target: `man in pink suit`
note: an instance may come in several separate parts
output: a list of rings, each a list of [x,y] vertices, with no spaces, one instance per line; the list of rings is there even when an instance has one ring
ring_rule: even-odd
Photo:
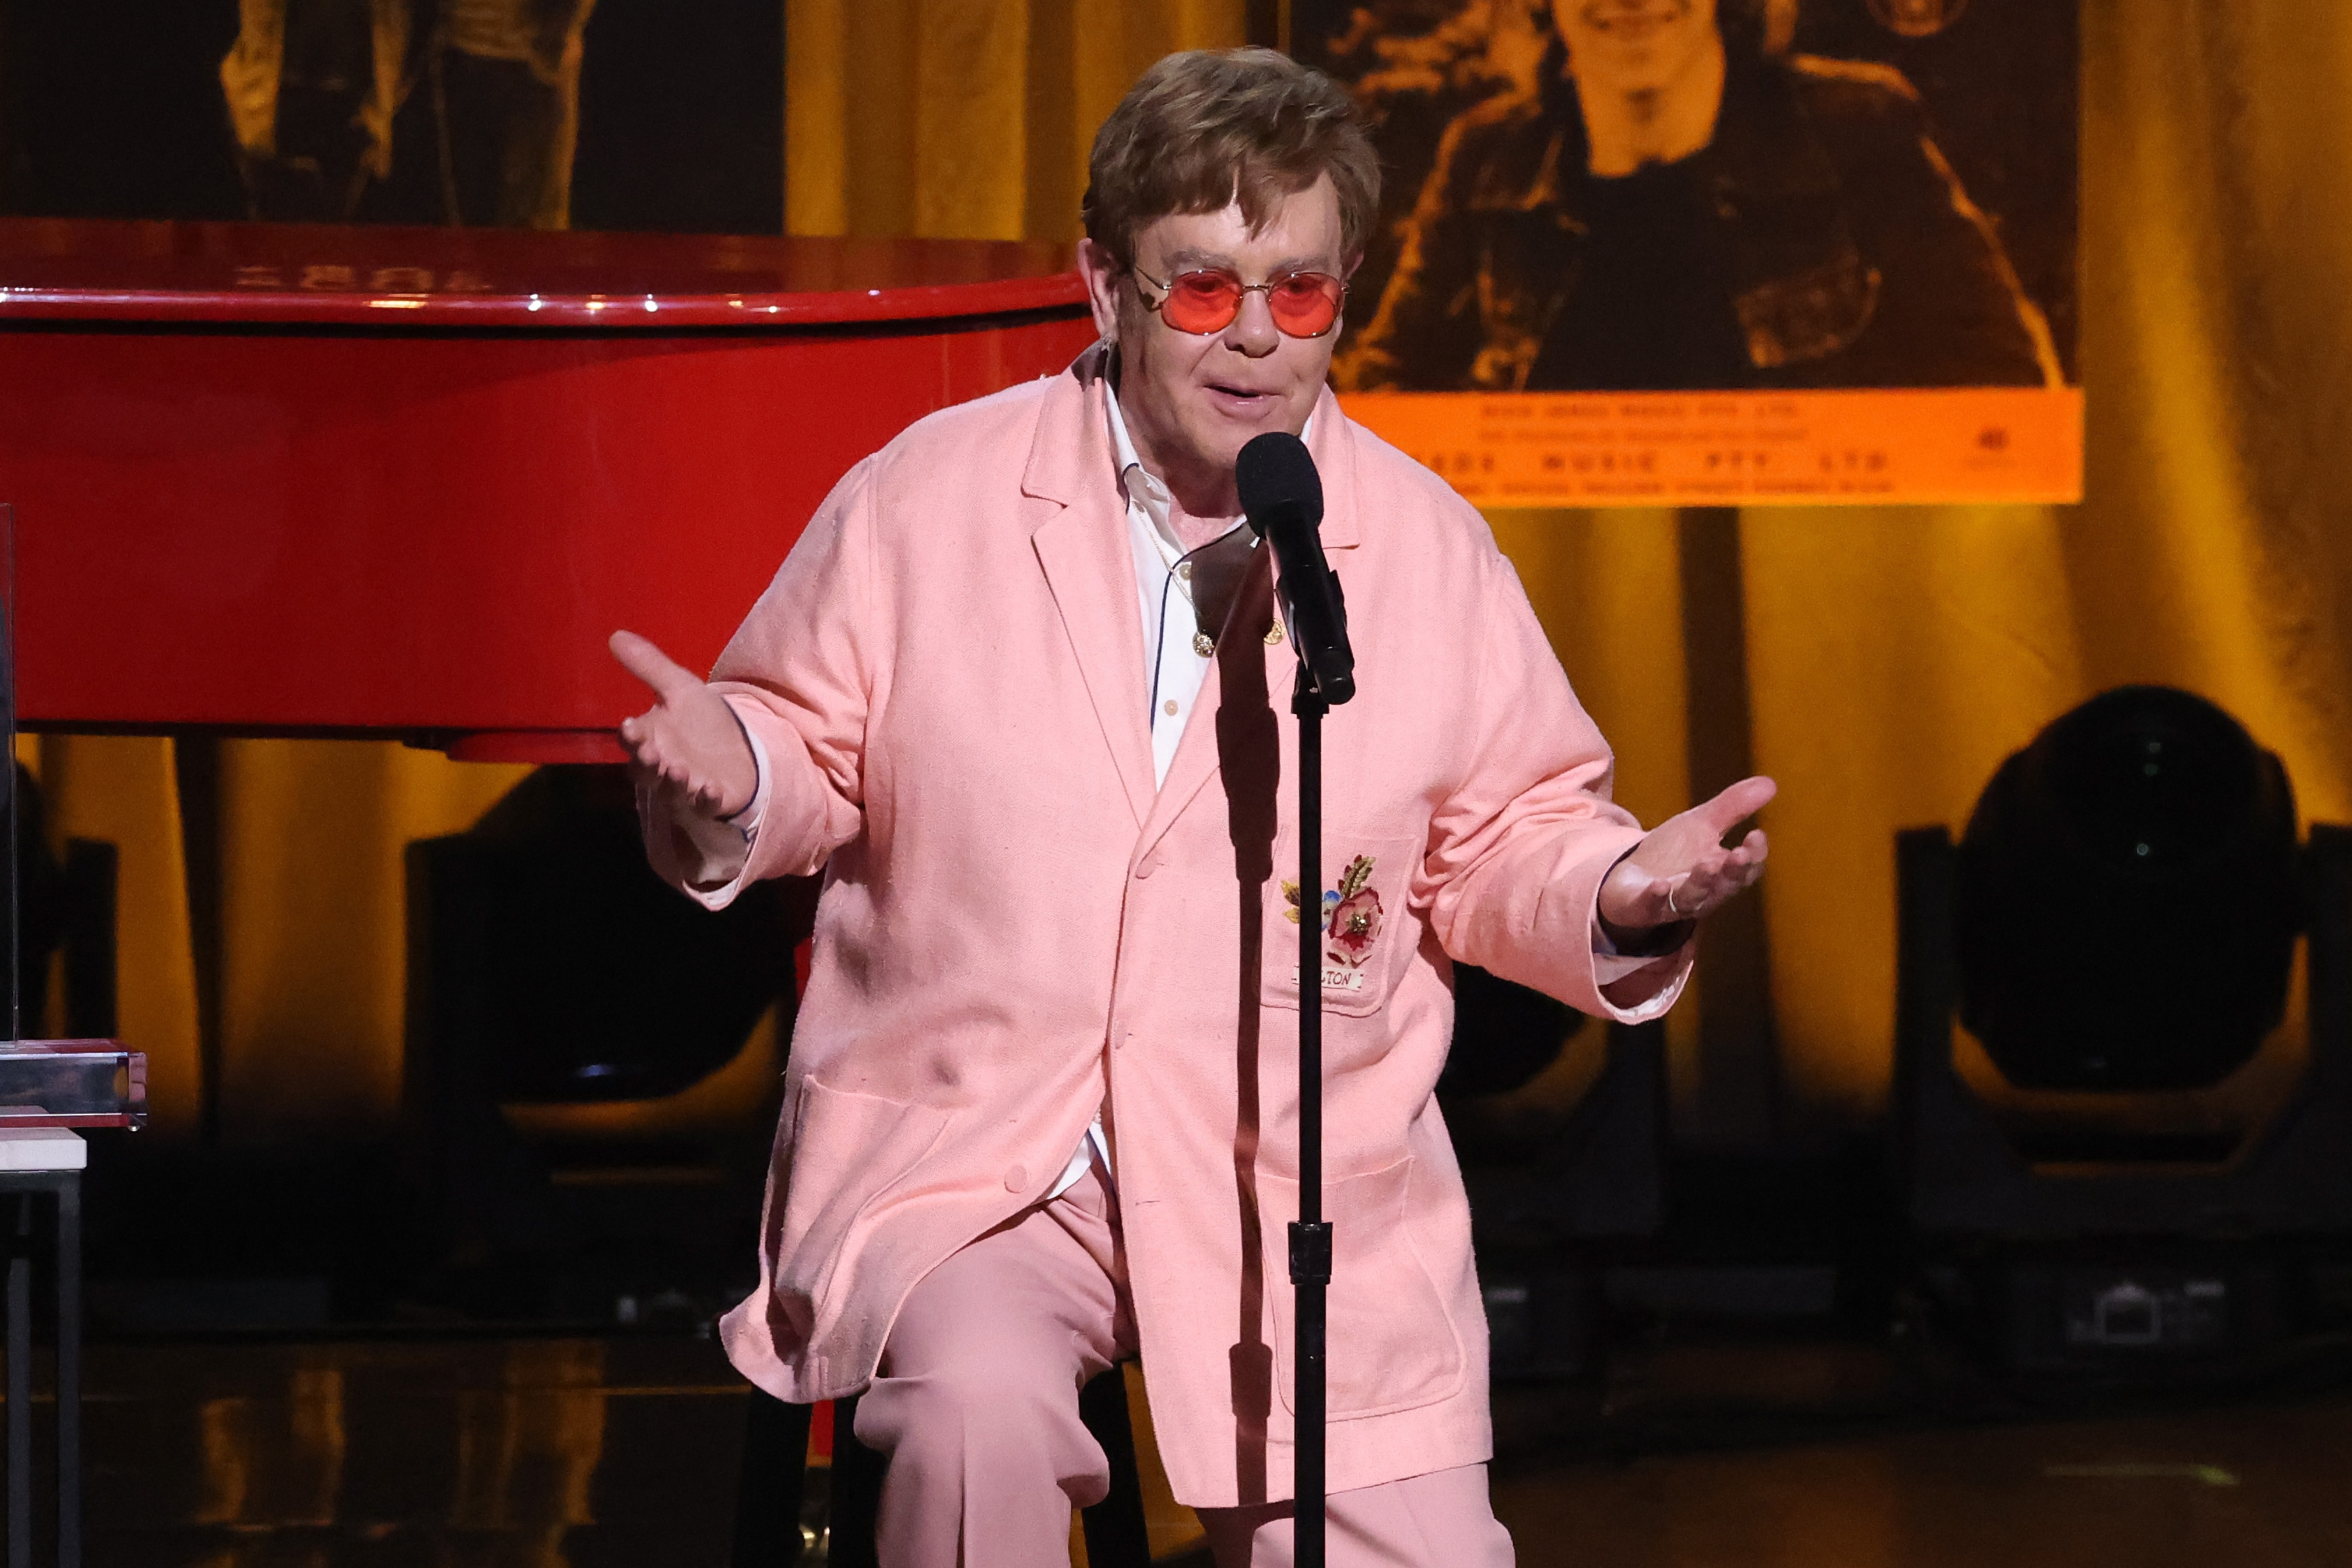
[[[1065,374],[927,417],[850,472],[821,509],[705,682],[625,632],[614,649],[659,699],[621,731],[637,763],[650,856],[677,885],[715,908],[755,878],[824,870],[812,975],[800,1009],[762,1237],[761,1287],[722,1325],[736,1366],[786,1400],[858,1393],[857,1436],[889,1455],[878,1545],[891,1568],[1058,1563],[1072,1508],[1104,1494],[1106,1461],[1077,1419],[1078,1386],[1114,1362],[1140,1354],[1163,1463],[1228,1568],[1289,1562],[1292,1367],[1284,1227],[1297,1215],[1297,921],[1325,927],[1326,1211],[1337,1228],[1329,1336],[1330,1562],[1458,1568],[1512,1561],[1487,1501],[1486,1338],[1463,1184],[1432,1093],[1451,1037],[1451,961],[1471,961],[1610,1018],[1655,1017],[1685,984],[1692,923],[1761,872],[1763,837],[1719,843],[1773,788],[1752,779],[1648,834],[1608,799],[1612,762],[1481,518],[1434,476],[1349,421],[1325,386],[1339,306],[1375,208],[1378,168],[1344,92],[1277,54],[1253,50],[1171,56],[1147,73],[1096,139],[1081,255],[1102,340]],[[1265,557],[1238,519],[1234,459],[1250,437],[1302,433],[1326,488],[1322,541],[1347,594],[1360,694],[1326,722],[1325,889],[1297,888],[1290,650]]]

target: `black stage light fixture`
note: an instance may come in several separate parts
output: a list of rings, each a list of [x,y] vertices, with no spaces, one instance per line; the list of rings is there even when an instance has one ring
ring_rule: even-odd
[[[2059,718],[2003,764],[1980,797],[1958,851],[1959,1016],[2008,1080],[2022,1089],[2119,1091],[2191,1089],[2215,1084],[2251,1058],[2283,1015],[2303,909],[2294,800],[2284,766],[2224,710],[2190,693],[2154,685],[2110,689]]]

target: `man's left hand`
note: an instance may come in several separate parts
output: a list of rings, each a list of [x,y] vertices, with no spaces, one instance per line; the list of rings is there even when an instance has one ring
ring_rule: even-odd
[[[1723,836],[1773,799],[1778,787],[1769,777],[1757,776],[1739,781],[1712,799],[1662,823],[1613,867],[1601,884],[1597,905],[1605,924],[1623,931],[1655,927],[1699,918],[1722,905],[1760,878],[1769,849],[1761,829],[1751,830],[1735,847],[1724,847]]]

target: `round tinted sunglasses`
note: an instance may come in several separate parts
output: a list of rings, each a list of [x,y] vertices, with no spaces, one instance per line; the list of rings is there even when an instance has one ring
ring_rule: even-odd
[[[1158,311],[1170,327],[1188,334],[1205,335],[1223,331],[1236,318],[1245,293],[1264,292],[1274,323],[1282,333],[1297,338],[1317,338],[1330,332],[1337,323],[1348,290],[1341,279],[1316,271],[1284,272],[1257,284],[1244,284],[1237,274],[1227,268],[1197,269],[1181,273],[1165,283],[1133,267],[1134,275],[1162,293],[1157,301],[1144,295],[1146,309]]]

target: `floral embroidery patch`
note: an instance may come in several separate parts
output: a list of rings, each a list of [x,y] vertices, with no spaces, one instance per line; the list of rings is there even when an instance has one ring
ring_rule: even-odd
[[[1330,909],[1326,920],[1326,961],[1351,969],[1360,966],[1379,937],[1384,914],[1378,892],[1368,886],[1374,864],[1370,857],[1358,856],[1349,866],[1339,885],[1339,901]]]
[[[1335,889],[1324,889],[1320,902],[1321,926],[1325,933],[1325,963],[1345,973],[1359,969],[1370,954],[1382,927],[1384,913],[1379,893],[1369,886],[1375,864],[1372,857],[1359,855],[1348,864]],[[1301,919],[1300,885],[1294,879],[1286,879],[1282,885],[1286,905],[1285,918],[1296,925]],[[1325,984],[1334,984],[1329,969],[1326,971]]]

